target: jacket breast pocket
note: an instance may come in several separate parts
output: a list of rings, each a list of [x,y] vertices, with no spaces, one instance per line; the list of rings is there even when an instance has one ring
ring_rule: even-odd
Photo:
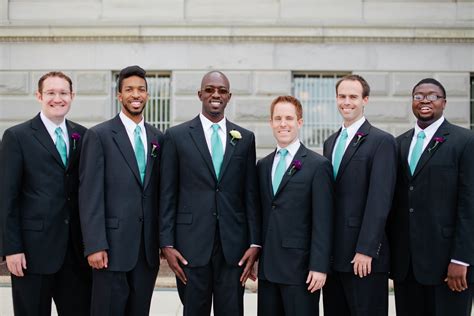
[[[43,231],[44,224],[42,219],[22,219],[22,226],[23,230],[38,231]]]

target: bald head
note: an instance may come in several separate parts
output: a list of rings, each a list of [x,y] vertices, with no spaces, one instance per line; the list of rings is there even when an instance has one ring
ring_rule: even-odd
[[[205,87],[206,83],[213,80],[218,78],[224,80],[225,84],[226,82],[227,89],[230,89],[230,83],[228,79],[225,74],[220,71],[215,70],[207,73],[203,76],[201,83],[201,89],[203,89]]]

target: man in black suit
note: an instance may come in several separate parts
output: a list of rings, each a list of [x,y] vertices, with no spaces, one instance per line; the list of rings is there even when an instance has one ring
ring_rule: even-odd
[[[88,130],[84,138],[80,171],[79,209],[87,259],[93,270],[93,282],[91,315],[128,315],[132,316],[148,315],[155,282],[159,267],[158,197],[160,147],[162,143],[162,133],[144,121],[143,113],[148,97],[145,71],[137,65],[124,68],[120,73],[118,81],[118,98],[122,105],[121,112],[115,117]]]
[[[71,79],[61,72],[49,72],[39,79],[36,98],[41,104],[41,112],[31,120],[6,130],[3,137],[0,155],[0,256],[6,256],[7,267],[11,273],[14,311],[15,315],[50,315],[53,297],[59,315],[89,315],[91,283],[90,269],[82,255],[83,249],[78,212],[78,167],[83,133],[87,130],[83,126],[65,119],[74,97]]]
[[[277,143],[277,149],[258,162],[257,166],[262,210],[262,252],[259,263],[258,314],[262,316],[295,315],[319,315],[319,304],[320,290],[325,283],[330,261],[333,218],[333,189],[332,170],[330,162],[320,155],[306,148],[298,139],[298,133],[303,123],[301,103],[295,98],[290,96],[279,96],[272,103],[270,124]]]
[[[386,220],[391,206],[396,178],[396,144],[393,136],[372,126],[364,116],[364,107],[368,104],[370,88],[365,79],[357,75],[349,75],[340,79],[336,85],[336,93],[337,107],[343,119],[342,127],[324,142],[324,156],[333,162],[335,185],[335,215],[332,272],[323,291],[324,309],[325,315],[333,316],[346,315],[388,315],[388,291],[389,249],[385,230]]]
[[[397,137],[398,149],[398,172],[395,196],[389,219],[388,231],[392,253],[391,258],[391,277],[394,281],[395,297],[397,315],[437,315],[470,316],[472,301],[472,292],[469,288],[474,286],[474,274],[472,268],[474,259],[474,132],[449,123],[442,115],[446,105],[446,90],[436,79],[426,78],[416,84],[412,92],[412,110],[418,121],[414,128]]]
[[[177,277],[178,291],[184,307],[184,315],[199,316],[209,315],[213,303],[215,316],[243,315],[244,284],[258,255],[260,242],[258,194],[257,189],[255,139],[253,133],[227,120],[224,115],[225,108],[231,97],[229,80],[222,72],[211,71],[203,77],[198,96],[202,103],[202,112],[192,120],[171,128],[166,131],[161,167],[162,173],[160,188],[160,240],[162,252]]]

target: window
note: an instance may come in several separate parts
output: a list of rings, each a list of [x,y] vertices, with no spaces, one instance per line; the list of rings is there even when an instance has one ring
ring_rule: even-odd
[[[474,74],[471,74],[470,81],[470,126],[471,130],[474,130]]]
[[[304,123],[300,133],[300,139],[307,147],[322,147],[325,140],[340,127],[341,121],[336,105],[335,92],[335,85],[337,81],[347,73],[330,74],[328,73],[295,73],[293,76],[293,95],[302,102]]]
[[[171,79],[169,73],[159,73],[147,72],[147,79],[149,98],[144,111],[145,121],[164,132],[170,126],[171,120],[170,106],[171,96],[170,98],[171,90]],[[121,104],[117,98],[117,88],[118,72],[115,75],[114,89],[115,93],[114,98],[114,113],[118,113],[121,109]]]

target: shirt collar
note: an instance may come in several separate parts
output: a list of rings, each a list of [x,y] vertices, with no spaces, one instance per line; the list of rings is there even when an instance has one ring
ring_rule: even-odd
[[[284,148],[287,149],[289,154],[291,157],[295,157],[296,154],[299,149],[301,144],[298,138],[296,138],[293,143]],[[283,148],[278,145],[277,146],[277,152],[281,149]]]
[[[361,118],[352,124],[348,127],[344,127],[344,123],[342,123],[342,127],[341,132],[343,129],[347,129],[348,139],[351,140],[355,135],[360,128],[365,122],[366,120],[365,116],[362,116]]]
[[[423,130],[425,134],[426,139],[430,139],[433,137],[435,133],[444,121],[445,120],[444,116],[441,116],[439,119],[431,124]],[[415,124],[414,132],[414,136],[418,135],[419,132],[422,131],[418,124]]]
[[[67,135],[67,129],[65,121],[65,119],[58,125],[50,120],[50,119],[46,117],[42,111],[40,113],[40,117],[47,130],[50,135],[54,135],[55,133],[56,128],[59,127],[61,128],[64,135]]]
[[[136,123],[127,116],[121,111],[120,110],[119,116],[128,133],[131,133],[133,136],[133,133],[137,125],[140,126],[141,130],[141,132],[145,132],[144,122],[144,118],[142,117],[141,121],[138,124]]]
[[[204,130],[206,131],[210,129],[213,124],[218,124],[221,130],[225,133],[226,131],[226,120],[225,115],[223,119],[216,123],[212,122],[201,113],[199,115],[200,120]]]

